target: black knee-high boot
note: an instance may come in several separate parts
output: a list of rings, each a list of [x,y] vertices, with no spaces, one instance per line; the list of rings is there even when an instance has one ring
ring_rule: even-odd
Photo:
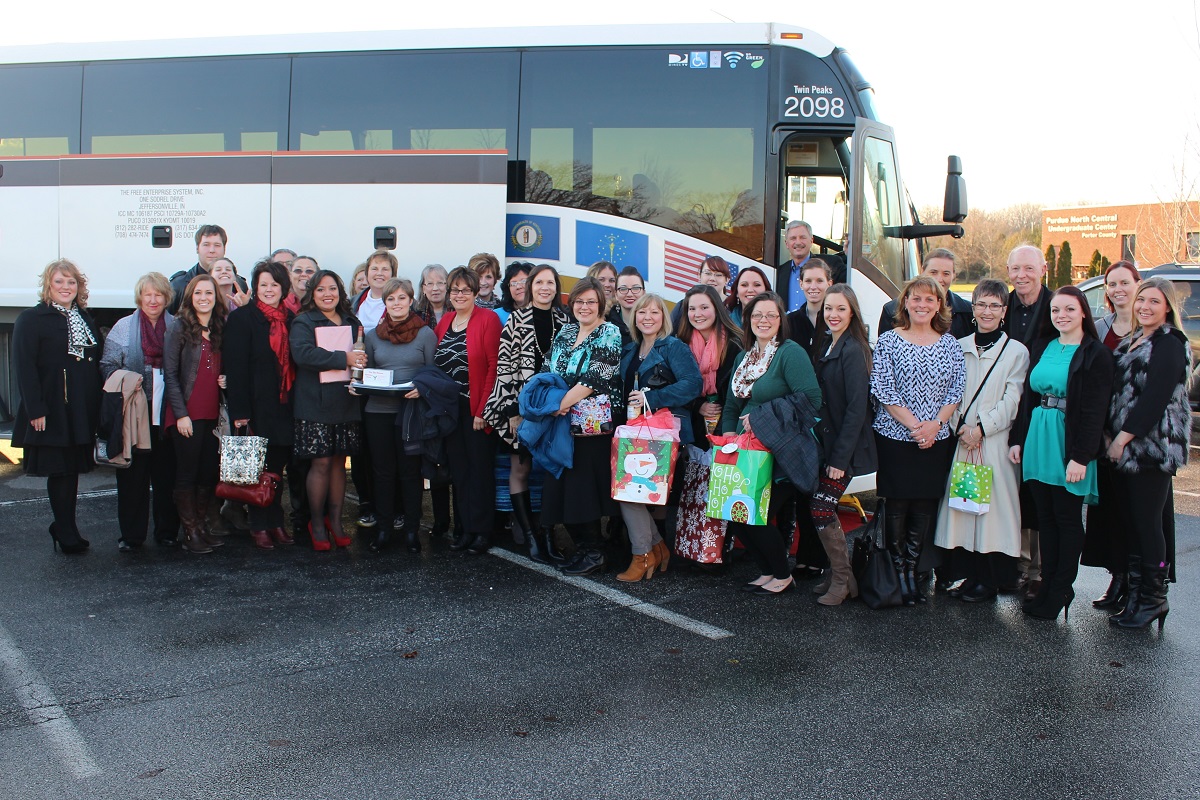
[[[909,575],[906,552],[907,524],[906,513],[901,512],[896,514],[887,513],[885,517],[885,524],[888,548],[899,579],[900,589],[903,603],[908,606],[915,605],[914,588],[908,581]]]

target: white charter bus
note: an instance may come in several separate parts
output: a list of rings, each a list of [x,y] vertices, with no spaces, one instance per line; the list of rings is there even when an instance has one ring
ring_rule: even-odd
[[[62,256],[76,261],[89,278],[90,306],[104,325],[129,312],[135,278],[153,269],[170,275],[196,262],[192,235],[200,224],[219,224],[229,232],[228,254],[243,271],[278,246],[310,255],[346,276],[378,245],[395,249],[403,274],[414,279],[425,263],[462,264],[475,252],[554,265],[570,282],[598,259],[640,268],[650,289],[676,301],[696,281],[701,259],[719,254],[735,267],[784,263],[783,225],[792,218],[810,222],[820,251],[844,253],[868,323],[917,269],[921,236],[960,234],[966,197],[952,156],[943,226],[919,225],[902,184],[891,129],[877,119],[872,90],[844,51],[812,31],[782,24],[697,24],[374,32],[0,48],[0,416],[9,417],[16,403],[8,363],[11,322],[35,300],[36,277],[45,264]]]

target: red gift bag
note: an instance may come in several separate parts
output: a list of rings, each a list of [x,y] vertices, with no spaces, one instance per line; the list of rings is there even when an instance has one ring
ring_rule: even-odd
[[[704,564],[722,564],[726,541],[726,521],[709,518],[706,513],[707,497],[713,450],[704,451],[692,446],[688,446],[689,458],[686,463],[678,512],[675,546],[676,553],[682,557]]]

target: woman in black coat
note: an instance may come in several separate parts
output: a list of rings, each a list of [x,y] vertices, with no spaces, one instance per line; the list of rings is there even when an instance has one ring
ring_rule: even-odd
[[[294,315],[281,304],[291,283],[286,268],[263,259],[254,266],[251,283],[253,301],[231,313],[227,319],[222,350],[223,363],[227,379],[227,406],[235,430],[247,426],[252,434],[269,439],[265,470],[280,476],[291,457],[294,424],[292,398],[295,370],[291,357],[289,331]],[[272,550],[275,544],[292,544],[295,540],[286,532],[280,494],[278,490],[271,505],[265,508],[249,507],[249,518],[252,538],[258,548]]]
[[[50,263],[42,273],[38,304],[18,315],[13,332],[14,369],[21,397],[14,422],[12,443],[25,450],[23,461],[26,474],[47,478],[47,491],[54,519],[49,529],[55,545],[67,553],[82,553],[91,543],[80,534],[75,520],[79,473],[90,472],[94,464],[93,449],[98,424],[102,385],[99,365],[102,349],[101,336],[85,307],[88,297],[86,279],[75,264],[65,259]]]
[[[819,475],[819,485],[810,502],[810,514],[831,565],[829,580],[821,582],[814,591],[823,595],[817,601],[823,605],[838,605],[848,597],[857,597],[857,586],[850,567],[846,539],[837,512],[840,499],[854,476],[876,471],[877,461],[870,403],[871,350],[856,295],[847,284],[835,284],[825,292],[822,311],[831,339],[824,346],[824,352],[813,352],[816,372],[823,399],[819,427],[823,448],[823,467]]]

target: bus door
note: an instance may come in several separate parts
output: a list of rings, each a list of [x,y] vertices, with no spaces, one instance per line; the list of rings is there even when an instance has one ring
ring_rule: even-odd
[[[917,273],[915,244],[901,236],[901,229],[912,223],[899,170],[893,131],[889,126],[863,118],[857,118],[852,142],[850,234],[847,253],[849,266],[891,297],[896,297],[904,283]]]
[[[838,135],[820,135],[810,132],[795,132],[784,140],[780,149],[780,210],[778,250],[780,263],[785,262],[789,256],[785,241],[786,223],[793,220],[803,220],[811,225],[814,238],[813,253],[842,253],[847,241],[850,206],[846,137]]]

